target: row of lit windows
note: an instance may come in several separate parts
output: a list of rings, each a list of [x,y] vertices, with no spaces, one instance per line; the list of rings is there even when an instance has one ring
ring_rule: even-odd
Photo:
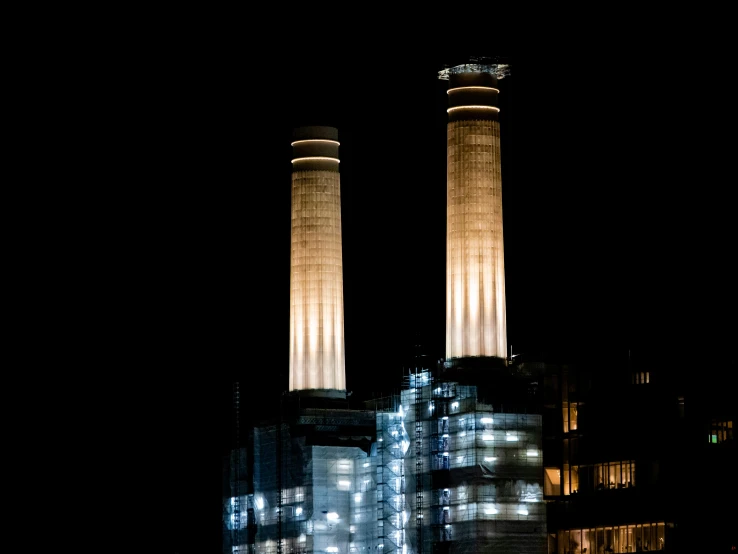
[[[646,384],[650,382],[650,373],[646,371],[647,372],[637,372],[633,373],[632,378],[632,384]]]
[[[564,495],[575,494],[581,492],[588,492],[615,489],[629,488],[635,486],[635,464],[633,460],[586,465],[572,466],[564,465]]]
[[[556,550],[557,554],[607,554],[649,551],[660,551],[665,550],[671,525],[663,523],[645,523],[641,524],[558,531],[558,546]]]
[[[709,436],[709,442],[713,444],[721,443],[733,439],[733,423],[731,419],[727,421],[713,421],[711,425]]]

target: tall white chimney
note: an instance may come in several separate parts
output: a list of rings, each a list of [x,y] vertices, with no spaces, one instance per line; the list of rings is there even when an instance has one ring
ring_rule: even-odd
[[[312,126],[295,129],[294,134],[292,168],[290,282],[290,361],[289,390],[346,391],[345,369],[343,281],[340,184],[337,129],[332,127]]]
[[[439,78],[449,80],[447,136],[447,247],[446,310],[446,358],[477,356],[507,358],[507,342],[504,254],[500,157],[500,131],[498,117],[498,79],[504,75],[499,65],[466,64],[439,72]]]

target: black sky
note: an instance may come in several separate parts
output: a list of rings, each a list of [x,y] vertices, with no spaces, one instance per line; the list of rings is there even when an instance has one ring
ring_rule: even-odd
[[[366,53],[343,63],[307,51],[280,62],[238,67],[218,58],[183,58],[160,51],[143,66],[130,68],[118,82],[108,111],[122,132],[99,162],[104,171],[93,217],[111,231],[101,243],[111,264],[105,267],[99,309],[111,323],[105,350],[124,400],[116,417],[124,422],[124,448],[148,487],[143,494],[155,533],[166,531],[165,552],[217,552],[220,538],[220,458],[227,435],[230,385],[238,378],[249,415],[278,400],[288,376],[291,132],[300,125],[329,125],[339,128],[344,268],[346,364],[348,388],[359,396],[395,390],[403,374],[404,360],[420,333],[429,356],[444,357],[446,84],[436,77],[444,63],[458,63],[466,57]],[[593,64],[562,64],[538,58],[508,58],[512,74],[500,81],[503,207],[509,344],[516,352],[598,350],[623,356],[628,353],[678,352],[690,361],[734,349],[733,219],[728,211],[725,193],[735,176],[722,174],[705,160],[725,154],[725,147],[713,141],[704,117],[672,100],[671,73],[642,69],[624,78]]]

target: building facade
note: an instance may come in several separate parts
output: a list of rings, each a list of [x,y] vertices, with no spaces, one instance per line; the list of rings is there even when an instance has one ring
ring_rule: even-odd
[[[647,551],[680,552],[718,552],[733,539],[734,511],[724,501],[735,497],[734,397],[726,392],[717,397],[662,363],[607,362],[605,356],[568,361],[533,355],[507,356],[507,343],[500,140],[497,102],[500,80],[509,73],[506,65],[473,62],[439,71],[439,78],[448,81],[447,168],[446,357],[437,364],[421,365],[408,372],[398,394],[355,407],[346,396],[343,339],[343,307],[337,130],[327,127],[301,128],[294,138],[290,310],[290,389],[284,395],[279,417],[249,428],[224,463],[223,552],[256,554],[359,553],[437,554],[441,553],[592,554]]]
[[[544,420],[544,490],[548,511],[549,553],[572,554],[654,551],[679,552],[728,552],[735,547],[734,510],[718,508],[737,493],[736,480],[730,476],[737,464],[734,436],[735,404],[732,394],[685,376],[691,375],[679,360],[658,356],[643,356],[637,360],[584,356],[580,360],[542,364],[538,358],[523,355],[519,362],[522,366],[545,367]]]

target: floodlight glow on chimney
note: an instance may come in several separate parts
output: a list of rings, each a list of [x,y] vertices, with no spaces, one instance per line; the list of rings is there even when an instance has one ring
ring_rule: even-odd
[[[507,358],[507,345],[500,156],[500,133],[498,117],[498,80],[504,73],[499,67],[487,68],[473,65],[455,67],[444,72],[441,78],[449,79],[447,138],[447,228],[446,357],[488,356]]]
[[[314,126],[297,128],[294,133],[292,168],[290,282],[290,360],[289,390],[330,390],[346,391],[345,371],[343,281],[340,183],[337,132],[333,127]]]

